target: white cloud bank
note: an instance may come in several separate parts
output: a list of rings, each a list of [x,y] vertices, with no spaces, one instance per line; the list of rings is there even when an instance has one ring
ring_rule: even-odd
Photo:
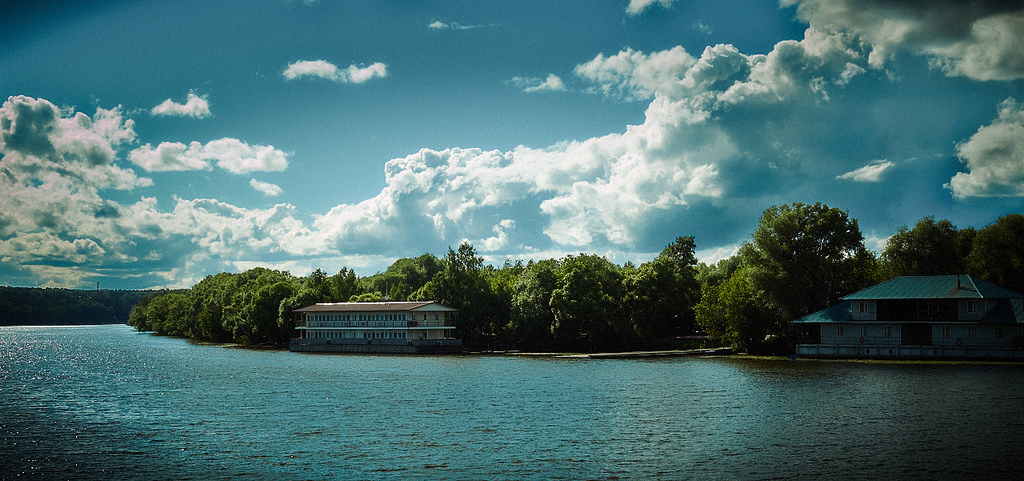
[[[969,171],[957,173],[945,187],[951,190],[955,197],[1013,197],[1024,196],[1024,106],[1011,98],[1004,101],[999,105],[997,118],[990,124],[983,126],[966,141],[957,145],[958,156]]]
[[[382,78],[387,76],[387,65],[379,62],[366,66],[351,65],[346,68],[340,68],[333,64],[323,60],[315,60],[313,61],[297,61],[289,64],[283,73],[285,79],[292,80],[304,77],[322,78],[340,83],[363,83],[374,78]]]
[[[129,159],[135,164],[150,172],[208,170],[212,169],[211,162],[215,162],[218,167],[232,173],[241,175],[256,172],[284,171],[288,165],[288,154],[271,146],[256,145],[252,146],[240,140],[232,138],[223,138],[203,144],[193,141],[188,145],[178,142],[162,142],[155,148],[150,144],[146,144],[130,152]]]
[[[1021,3],[990,0],[964,2],[955,0],[918,1],[911,0],[782,0],[784,6],[796,5],[799,18],[810,23],[811,27],[826,32],[844,32],[858,36],[871,46],[870,64],[880,67],[901,50],[928,56],[933,66],[952,76],[962,76],[978,80],[1011,80],[1024,78],[1024,7]]]
[[[170,99],[168,99],[150,110],[151,114],[157,116],[178,116],[198,118],[206,118],[212,116],[206,96],[199,96],[190,91],[184,104],[179,104]]]
[[[0,108],[0,236],[0,271],[9,282],[51,286],[81,287],[86,279],[97,275],[147,279],[143,287],[166,285],[187,287],[215,269],[229,270],[233,261],[278,255],[305,255],[313,245],[303,240],[310,234],[294,217],[294,207],[283,203],[268,209],[246,209],[208,199],[178,200],[170,212],[159,209],[156,199],[143,196],[135,204],[109,200],[106,190],[129,191],[154,185],[152,180],[118,165],[118,152],[135,141],[134,121],[125,118],[121,106],[108,110],[99,107],[93,116],[57,107],[47,100],[18,96],[8,98]],[[284,154],[268,146],[250,146],[235,139],[222,139],[202,145],[174,145],[133,151],[137,158],[158,157],[146,160],[155,171],[208,167],[207,159],[234,173],[283,169],[286,165]],[[256,184],[262,191],[273,193],[273,184]]]
[[[871,71],[881,70],[899,49],[932,56],[947,73],[978,78],[1016,78],[1014,61],[1000,61],[1001,49],[939,54],[936,46],[969,45],[979,25],[1007,22],[1006,14],[944,16],[946,33],[938,36],[934,20],[897,15],[914,9],[897,4],[847,1],[828,5],[807,1],[797,8],[812,24],[802,40],[781,41],[767,54],[744,54],[732,45],[711,45],[695,56],[681,47],[647,53],[628,48],[575,66],[575,75],[596,94],[649,103],[642,122],[607,135],[540,148],[521,146],[506,152],[471,148],[426,149],[385,163],[385,188],[369,200],[336,206],[307,224],[297,218],[295,206],[282,203],[266,209],[248,209],[212,199],[177,199],[169,210],[145,195],[133,204],[106,199],[103,190],[133,190],[153,183],[118,164],[118,154],[135,141],[134,123],[118,109],[98,109],[93,116],[60,109],[45,100],[11,96],[0,110],[0,199],[0,268],[63,285],[77,285],[91,273],[131,276],[152,272],[176,286],[188,286],[207,274],[260,261],[263,265],[306,259],[366,256],[381,261],[469,238],[487,255],[524,257],[585,250],[619,256],[660,249],[648,244],[688,232],[688,222],[727,222],[738,210],[816,179],[833,179],[838,170],[844,180],[882,182],[891,165],[859,159],[820,158],[819,107],[831,102],[830,95]],[[948,183],[955,196],[1024,195],[1024,108],[1009,99],[1000,105],[998,117],[956,148],[967,169]],[[209,142],[147,144],[129,151],[128,160],[149,171],[222,169],[238,174],[286,169],[287,153],[225,137]],[[323,61],[291,63],[285,78],[313,77],[352,82],[385,75],[384,67],[357,76]],[[269,195],[279,191],[273,185],[251,180],[250,186]],[[835,6],[862,7],[848,18],[835,12]],[[885,31],[870,22],[905,27]]]

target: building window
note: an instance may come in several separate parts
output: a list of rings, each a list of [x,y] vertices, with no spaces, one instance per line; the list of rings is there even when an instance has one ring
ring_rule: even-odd
[[[867,330],[868,332],[867,326],[861,326],[860,329],[860,337],[866,337],[867,335]]]
[[[861,301],[857,304],[859,304],[859,313],[863,313],[867,312],[867,302],[865,301]]]
[[[968,338],[976,338],[977,336],[977,327],[973,326],[969,326],[968,329]]]
[[[995,338],[1000,339],[1004,338],[1003,337],[1003,328],[1001,327],[996,327],[995,330]]]
[[[837,337],[844,337],[845,335],[845,329],[843,325],[839,325],[838,327],[837,325]]]
[[[942,337],[945,338],[951,338],[951,330],[950,326],[942,326]]]
[[[887,325],[883,327],[883,333],[884,337],[892,337],[892,327]]]
[[[967,312],[970,313],[975,313],[978,311],[977,306],[977,301],[973,300],[968,300],[967,303]]]

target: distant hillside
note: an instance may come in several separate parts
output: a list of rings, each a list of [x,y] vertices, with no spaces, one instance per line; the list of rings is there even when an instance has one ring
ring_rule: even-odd
[[[133,304],[152,291],[122,290],[79,290],[44,288],[0,287],[0,326],[21,325],[73,325],[126,323]]]

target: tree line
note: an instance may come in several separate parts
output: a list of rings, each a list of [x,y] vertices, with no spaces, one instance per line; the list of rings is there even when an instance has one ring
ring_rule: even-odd
[[[149,292],[147,291],[121,290],[79,290],[52,288],[4,287],[0,287],[0,326],[19,325],[72,325],[125,323],[134,304]]]
[[[456,331],[469,349],[512,349],[536,351],[587,351],[680,348],[687,340],[704,334],[750,353],[788,353],[799,337],[788,321],[835,304],[840,297],[894,276],[969,273],[1019,292],[1024,290],[1024,216],[1010,214],[982,229],[958,229],[947,221],[924,217],[912,228],[900,227],[879,256],[866,248],[856,220],[840,209],[822,204],[791,204],[767,208],[751,237],[735,255],[711,265],[697,262],[694,237],[678,237],[648,263],[616,265],[600,255],[581,253],[556,259],[507,261],[499,267],[488,265],[467,242],[440,258],[430,254],[396,260],[386,271],[362,278],[346,267],[331,276],[319,268],[304,278],[265,268],[209,276],[190,289],[154,292],[132,307],[127,323],[141,330],[214,342],[234,342],[246,345],[284,345],[296,335],[294,309],[320,302],[399,300],[433,300],[457,309]]]

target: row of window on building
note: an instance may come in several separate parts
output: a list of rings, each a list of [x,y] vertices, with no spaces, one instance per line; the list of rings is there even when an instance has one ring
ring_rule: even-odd
[[[407,314],[310,314],[308,319],[314,321],[406,321]],[[440,320],[440,314],[435,312],[434,317],[435,320]],[[418,320],[417,314],[412,314],[410,320]],[[428,320],[428,314],[423,314],[422,320]]]
[[[952,331],[951,326],[942,326],[941,329],[942,337],[948,339],[952,338]],[[978,338],[977,326],[968,326],[968,338]],[[994,332],[994,337],[998,339],[1004,338],[1003,327],[999,326],[996,326]],[[882,337],[892,337],[892,326],[883,326],[883,332]],[[846,337],[846,326],[839,325],[837,331],[837,336],[842,337]],[[868,334],[868,330],[867,326],[859,326],[859,337],[866,337]]]
[[[344,338],[355,339],[361,337],[356,334],[361,334],[362,339],[407,339],[407,333],[403,331],[391,332],[363,332],[359,333],[355,332],[337,331],[313,331],[309,337],[321,339],[340,339]]]

